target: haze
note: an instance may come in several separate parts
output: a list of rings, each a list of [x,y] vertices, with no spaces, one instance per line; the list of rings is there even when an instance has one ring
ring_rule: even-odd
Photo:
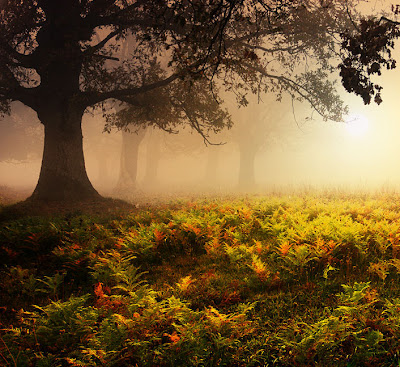
[[[222,145],[205,145],[201,136],[189,129],[182,130],[177,134],[169,134],[156,129],[148,129],[139,147],[137,179],[136,184],[122,190],[116,190],[120,172],[122,133],[114,129],[111,133],[103,132],[105,122],[100,115],[86,115],[83,122],[86,164],[89,176],[95,187],[102,193],[113,196],[132,197],[142,192],[173,193],[196,191],[202,192],[264,191],[289,188],[304,188],[397,189],[400,185],[400,168],[397,161],[400,151],[400,123],[396,108],[398,100],[396,88],[400,81],[400,69],[383,75],[384,101],[380,106],[364,106],[358,98],[350,96],[343,91],[342,95],[350,109],[348,124],[321,121],[305,104],[295,103],[293,110],[291,101],[276,102],[273,98],[265,98],[258,104],[253,100],[247,108],[228,107],[234,123],[234,128],[209,137],[212,143],[226,143]],[[24,159],[19,159],[21,149],[26,149],[26,142],[7,140],[8,158],[0,162],[0,185],[33,190],[39,176],[43,130],[39,122],[28,108],[16,104],[16,110],[32,119],[32,138],[35,143]],[[240,182],[240,162],[243,149],[256,149],[254,164],[254,181]],[[361,127],[353,120],[361,120]],[[3,128],[8,121],[2,121]]]
[[[206,145],[200,135],[188,128],[180,130],[178,134],[169,134],[158,129],[148,128],[139,146],[137,176],[122,186],[120,179],[122,132],[115,129],[108,133],[103,131],[105,122],[101,114],[85,115],[83,125],[85,160],[89,178],[97,190],[103,195],[133,199],[146,192],[159,194],[201,192],[223,193],[264,191],[303,188],[330,189],[330,188],[372,190],[379,189],[398,189],[400,185],[400,168],[398,162],[400,151],[400,119],[397,112],[400,69],[384,73],[380,78],[384,102],[379,106],[372,105],[364,106],[359,98],[346,93],[338,82],[338,89],[349,108],[348,123],[323,121],[305,104],[293,103],[288,98],[278,102],[271,96],[264,96],[259,104],[254,98],[247,108],[238,108],[231,104],[227,105],[234,124],[233,128],[218,134],[210,134],[210,141],[221,145]],[[28,195],[33,191],[39,176],[43,138],[43,129],[34,112],[15,102],[12,116],[0,121],[2,152],[0,164],[0,185],[24,189]],[[10,132],[20,119],[29,119],[29,144]],[[398,44],[396,57],[400,56]]]

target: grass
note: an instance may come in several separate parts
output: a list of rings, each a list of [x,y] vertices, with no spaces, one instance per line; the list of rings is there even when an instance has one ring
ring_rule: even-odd
[[[317,194],[257,196],[242,198],[183,200],[141,208],[127,208],[123,211],[85,214],[81,211],[69,214],[39,216],[5,220],[0,225],[0,365],[13,366],[398,366],[400,342],[400,214],[399,197],[394,194],[353,194],[333,193]]]

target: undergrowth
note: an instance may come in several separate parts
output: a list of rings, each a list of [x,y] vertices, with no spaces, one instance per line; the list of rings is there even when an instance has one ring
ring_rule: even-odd
[[[400,210],[397,196],[349,196],[328,195],[320,196],[264,197],[229,200],[182,201],[125,214],[93,217],[80,214],[46,218],[35,217],[3,222],[0,231],[0,365],[13,366],[398,366],[400,342]]]

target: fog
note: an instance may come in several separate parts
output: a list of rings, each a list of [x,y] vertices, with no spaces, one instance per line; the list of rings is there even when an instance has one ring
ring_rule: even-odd
[[[399,82],[400,70],[383,76],[384,101],[381,106],[365,106],[355,97],[343,94],[350,109],[350,119],[360,121],[361,127],[352,128],[344,123],[323,121],[305,105],[297,103],[293,106],[287,101],[277,102],[270,98],[259,104],[251,104],[245,108],[231,110],[234,127],[219,134],[209,135],[210,142],[223,144],[206,146],[201,136],[187,127],[175,135],[149,127],[139,145],[137,179],[122,189],[117,188],[120,172],[122,133],[116,130],[107,133],[103,132],[104,121],[101,115],[85,116],[83,126],[85,156],[88,175],[95,187],[102,194],[132,199],[144,193],[170,194],[194,192],[230,193],[238,190],[242,192],[311,188],[324,189],[328,188],[353,189],[398,189],[400,185],[400,167],[398,160],[400,153],[400,122],[396,112],[397,100],[396,86]],[[20,153],[21,143],[7,139],[8,156],[0,162],[0,185],[14,187],[28,191],[34,188],[40,172],[40,154],[33,152]],[[251,160],[247,162],[249,167],[240,167],[242,149],[255,149],[254,162],[254,178],[240,182],[240,173],[251,176]],[[40,150],[43,143],[43,130],[39,121],[29,121],[34,127],[36,143]]]
[[[360,98],[347,94],[339,84],[338,89],[349,108],[348,123],[324,121],[304,103],[295,102],[294,106],[288,98],[279,103],[271,96],[263,96],[259,104],[254,97],[247,108],[239,108],[231,103],[227,105],[234,124],[232,129],[208,136],[210,141],[219,145],[206,145],[202,137],[188,127],[181,129],[178,134],[169,134],[161,130],[147,128],[139,145],[136,180],[132,180],[123,187],[119,184],[121,160],[122,132],[114,129],[109,133],[103,131],[105,122],[101,114],[85,114],[83,122],[85,160],[89,177],[96,189],[103,195],[132,199],[145,193],[170,194],[197,192],[226,193],[312,188],[320,189],[400,190],[400,118],[397,112],[400,68],[382,74],[379,81],[383,87],[383,102],[380,106],[372,105],[364,106]],[[0,121],[0,185],[26,190],[27,195],[33,190],[38,179],[43,141],[43,129],[36,116],[32,111],[20,104],[14,104],[11,116]],[[246,161],[242,156],[254,149],[254,180],[252,176],[251,160]],[[26,125],[23,134],[18,127]]]

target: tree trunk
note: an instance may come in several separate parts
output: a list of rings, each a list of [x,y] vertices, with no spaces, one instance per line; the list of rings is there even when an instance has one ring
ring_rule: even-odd
[[[255,161],[256,151],[247,147],[248,148],[240,148],[240,156],[239,177],[238,182],[239,188],[244,189],[249,189],[254,188],[255,184],[255,178],[254,165]]]
[[[43,201],[48,202],[53,201],[64,202],[93,200],[102,198],[93,187],[87,176],[84,159],[83,148],[83,139],[81,126],[83,111],[76,111],[68,114],[51,107],[51,102],[49,107],[43,109],[42,113],[38,113],[39,117],[45,128],[44,146],[42,164],[39,179],[36,187],[30,199],[34,201]]]
[[[161,156],[160,143],[160,139],[158,135],[154,135],[154,131],[148,142],[146,149],[146,161],[144,181],[147,187],[153,187],[157,185],[158,167]]]
[[[105,182],[108,182],[110,178],[109,161],[109,156],[105,154],[101,154],[100,152],[97,152],[98,170],[97,180],[103,184],[104,186]]]
[[[123,191],[132,190],[136,188],[137,179],[138,161],[138,153],[140,144],[143,139],[145,135],[146,130],[141,129],[136,133],[131,133],[127,131],[123,130],[122,133],[122,147],[120,163],[120,173],[118,182],[116,188],[117,191]]]

